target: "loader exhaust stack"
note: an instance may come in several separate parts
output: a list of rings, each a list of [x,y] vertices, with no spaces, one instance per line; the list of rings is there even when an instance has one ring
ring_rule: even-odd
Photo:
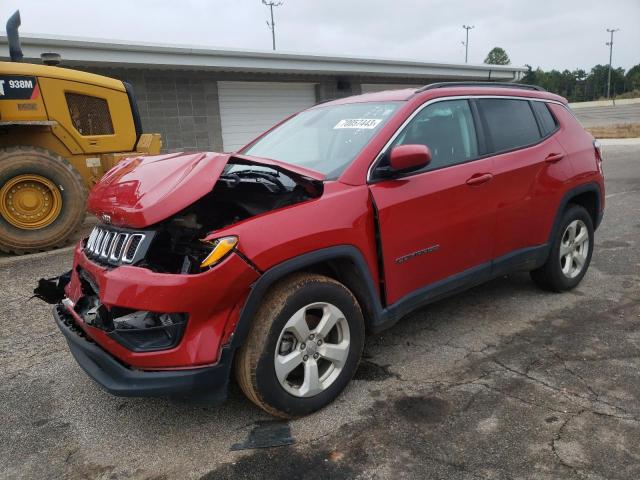
[[[6,30],[10,56],[12,62],[19,62],[23,59],[23,55],[18,30],[21,24],[20,13],[18,9],[8,20],[6,26]]]

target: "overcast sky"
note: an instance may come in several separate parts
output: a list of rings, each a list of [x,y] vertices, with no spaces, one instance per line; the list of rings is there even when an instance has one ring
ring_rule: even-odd
[[[535,67],[564,69],[589,68],[598,63],[608,64],[607,27],[621,28],[614,36],[614,65],[627,69],[640,62],[640,0],[422,0],[285,0],[284,5],[275,9],[278,51],[413,59],[425,61],[464,62],[464,24],[476,25],[470,32],[469,63],[481,63],[490,49],[496,45],[505,48],[514,65],[530,64]],[[18,7],[22,12],[22,33],[88,37],[175,44],[190,44],[260,50],[271,49],[271,36],[266,24],[269,9],[256,0],[3,0],[0,4],[0,18],[5,19]]]

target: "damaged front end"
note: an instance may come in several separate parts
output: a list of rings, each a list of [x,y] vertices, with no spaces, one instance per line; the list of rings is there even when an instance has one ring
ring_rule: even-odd
[[[33,297],[40,299],[50,304],[60,304],[65,297],[65,288],[71,279],[71,271],[68,271],[59,276],[47,279],[43,278],[39,279],[37,287],[33,291]]]
[[[261,163],[252,158],[213,154],[200,154],[144,159],[120,167],[120,174],[109,172],[90,194],[89,209],[103,221],[77,246],[73,270],[57,278],[41,279],[33,295],[67,312],[88,336],[124,363],[139,368],[163,368],[215,361],[232,332],[226,325],[235,325],[231,315],[236,315],[259,272],[240,250],[241,240],[228,232],[228,227],[256,216],[318,198],[323,192],[323,181],[268,161]],[[195,343],[205,342],[214,349],[195,349]],[[223,228],[227,233],[215,236]]]
[[[196,274],[214,266],[234,250],[239,240],[236,236],[227,236],[206,240],[213,232],[258,215],[320,197],[323,191],[323,185],[321,181],[269,164],[258,164],[253,160],[237,157],[230,157],[213,182],[213,187],[190,204],[154,224],[138,229],[125,226],[102,224],[94,228],[84,247],[87,256],[97,263],[112,266],[127,264],[134,265],[162,273]],[[126,222],[126,215],[112,208],[107,214],[98,206],[93,212],[109,219],[113,216]]]

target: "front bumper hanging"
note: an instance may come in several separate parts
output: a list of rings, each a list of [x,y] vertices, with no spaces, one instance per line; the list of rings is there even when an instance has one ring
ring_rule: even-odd
[[[196,368],[158,371],[148,371],[129,368],[120,362],[90,339],[68,311],[65,305],[59,304],[54,307],[53,313],[56,323],[63,334],[75,359],[87,374],[103,388],[114,395],[133,397],[161,396],[178,397],[197,397],[213,404],[222,403],[226,399],[233,354],[228,347],[223,348],[218,363],[212,366]]]

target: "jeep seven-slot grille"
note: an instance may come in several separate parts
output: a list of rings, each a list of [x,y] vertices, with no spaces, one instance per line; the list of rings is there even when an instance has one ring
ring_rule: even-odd
[[[147,233],[124,231],[112,227],[96,226],[92,231],[86,242],[84,249],[86,255],[93,260],[98,262],[118,265],[123,263],[130,264],[138,260],[141,256],[141,248],[148,237],[150,241],[150,237]]]

